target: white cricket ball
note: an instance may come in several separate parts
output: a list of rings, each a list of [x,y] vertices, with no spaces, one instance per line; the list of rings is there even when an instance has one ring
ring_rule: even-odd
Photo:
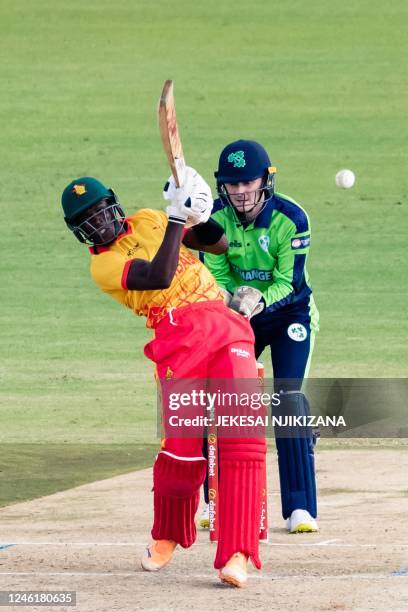
[[[355,181],[355,174],[351,170],[347,169],[343,169],[338,172],[335,177],[335,181],[337,186],[341,188],[348,189],[354,185]]]

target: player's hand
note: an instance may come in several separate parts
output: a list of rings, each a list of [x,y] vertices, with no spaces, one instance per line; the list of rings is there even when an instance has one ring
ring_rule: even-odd
[[[199,223],[204,223],[209,220],[213,205],[213,200],[211,190],[209,186],[196,170],[186,166],[183,186],[179,188],[176,187],[175,181],[173,175],[169,178],[164,188],[163,193],[164,199],[171,202],[166,211],[169,218],[176,222],[185,223],[188,228]]]
[[[265,303],[264,303],[261,291],[255,288],[247,286],[240,286],[234,291],[229,307],[249,319],[258,314],[264,309]]]
[[[192,182],[190,196],[190,201],[185,206],[189,209],[188,218],[188,222],[190,226],[207,222],[211,214],[213,206],[213,199],[211,189],[207,183],[196,171],[192,177]]]
[[[187,171],[186,173],[186,179],[183,186],[179,188],[177,187],[173,176],[170,176],[163,189],[163,198],[171,203],[166,208],[166,212],[168,219],[176,223],[185,224],[188,216],[188,211],[184,205],[190,200],[189,190],[190,192],[191,178],[187,178]]]

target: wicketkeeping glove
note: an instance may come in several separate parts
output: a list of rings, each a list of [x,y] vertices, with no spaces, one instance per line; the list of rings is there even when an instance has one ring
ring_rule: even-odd
[[[261,291],[255,288],[247,286],[240,286],[235,291],[230,302],[229,307],[249,319],[258,314],[264,309],[265,303],[264,303]]]
[[[199,223],[204,223],[209,219],[213,205],[213,200],[211,190],[209,186],[201,176],[192,168],[186,166],[184,184],[181,188],[177,188],[173,176],[169,177],[163,191],[164,200],[168,200],[172,203],[166,208],[167,215],[172,221],[185,224],[188,228]]]

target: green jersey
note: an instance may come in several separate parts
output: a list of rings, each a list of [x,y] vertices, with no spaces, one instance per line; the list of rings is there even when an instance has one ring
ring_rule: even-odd
[[[215,201],[211,217],[223,227],[229,243],[228,251],[223,255],[202,254],[202,259],[214,276],[219,286],[233,293],[237,286],[246,285],[255,287],[261,291],[266,305],[265,311],[273,312],[285,306],[305,300],[308,308],[315,309],[311,295],[312,291],[306,265],[311,239],[310,224],[308,216],[301,206],[283,194],[276,193],[267,202],[264,208],[254,221],[246,226],[239,220],[232,206],[223,203],[219,200]]]

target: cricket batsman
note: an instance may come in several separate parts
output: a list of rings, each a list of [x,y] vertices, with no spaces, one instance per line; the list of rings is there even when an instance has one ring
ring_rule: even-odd
[[[212,275],[187,247],[217,254],[225,251],[227,244],[222,227],[215,221],[209,219],[213,203],[210,187],[195,170],[187,167],[184,186],[178,189],[172,176],[168,181],[163,194],[168,203],[166,211],[143,209],[127,218],[114,192],[93,177],[82,177],[71,182],[63,191],[62,203],[66,224],[79,241],[90,245],[92,278],[100,289],[137,315],[147,317],[147,327],[154,330],[154,339],[145,346],[145,355],[155,363],[159,380],[191,378],[257,378],[253,333],[249,322],[225,306],[223,296]],[[264,437],[253,438],[219,439],[219,462],[222,475],[219,485],[219,537],[214,566],[218,570],[221,581],[233,586],[244,586],[247,580],[247,562],[249,558],[258,570],[261,566],[258,541],[261,506],[262,475],[265,463],[266,443]],[[154,496],[154,510],[152,538],[141,559],[142,567],[148,571],[157,571],[169,563],[177,545],[188,549],[196,539],[195,516],[199,500],[199,491],[206,475],[207,461],[202,452],[202,437],[165,439],[155,461],[153,474]]]
[[[275,191],[275,178],[276,168],[272,166],[267,152],[259,143],[248,140],[239,140],[227,145],[221,153],[215,174],[219,198],[215,201],[211,218],[221,225],[229,242],[228,251],[218,256],[203,252],[202,259],[226,295],[227,303],[249,318],[255,335],[255,354],[257,359],[266,347],[270,346],[275,384],[279,381],[279,391],[285,391],[281,398],[281,411],[301,416],[310,414],[307,399],[301,391],[303,379],[307,377],[316,333],[318,329],[318,315],[306,266],[311,240],[311,230],[308,216],[302,207],[289,197]],[[276,435],[281,491],[282,513],[290,533],[318,531],[313,437],[282,437]],[[205,526],[205,515],[199,523]]]

